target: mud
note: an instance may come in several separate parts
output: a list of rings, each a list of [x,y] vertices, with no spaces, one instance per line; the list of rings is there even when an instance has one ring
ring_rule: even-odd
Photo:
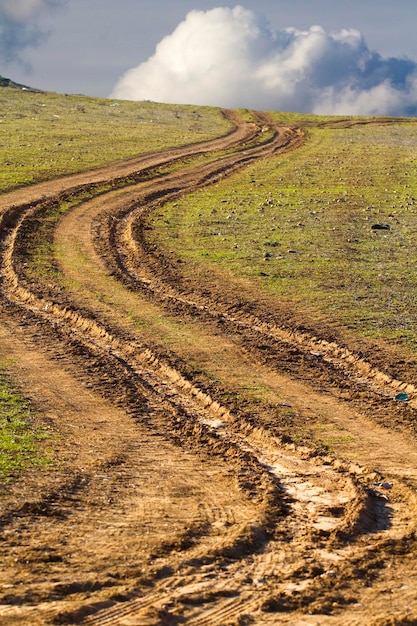
[[[253,161],[297,148],[304,139],[300,129],[275,125],[266,114],[258,114],[258,124],[245,124],[232,112],[225,112],[237,127],[222,139],[145,156],[98,170],[17,191],[3,197],[1,220],[1,345],[5,356],[13,361],[11,369],[39,411],[39,419],[54,431],[54,467],[28,471],[2,494],[0,622],[6,624],[188,624],[192,625],[295,624],[411,624],[417,621],[415,557],[417,450],[414,437],[416,400],[415,365],[399,366],[401,358],[386,345],[372,358],[372,348],[345,336],[342,329],[312,320],[252,291],[244,282],[203,273],[187,278],[174,258],[167,259],[147,236],[153,208],[182,194],[217,182]],[[157,338],[147,342],[131,322],[130,305],[143,314],[158,315],[184,326],[204,344],[201,361],[215,363],[221,348],[222,360],[249,382],[258,378],[270,390],[268,399],[242,402],[227,393],[228,380],[214,384],[203,368],[195,370],[196,348],[183,342],[177,352]],[[343,431],[346,442],[330,454],[312,440],[296,441],[297,420],[300,433],[324,422],[328,430]],[[78,203],[45,234],[42,230],[45,216],[62,200],[106,184],[106,192]],[[50,265],[62,280],[30,272],[34,242],[46,237],[51,245]],[[58,249],[77,250],[85,261],[79,265],[68,255],[53,256]],[[295,423],[289,423],[276,409],[291,405]],[[409,403],[397,403],[392,399],[400,389],[411,395]],[[189,158],[205,154],[210,157],[193,165]],[[216,151],[229,148],[228,156],[216,157]],[[105,301],[96,295],[107,289]],[[265,125],[272,131],[263,139]]]

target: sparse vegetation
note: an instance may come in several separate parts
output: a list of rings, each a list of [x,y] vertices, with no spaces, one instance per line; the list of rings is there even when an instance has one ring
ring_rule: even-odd
[[[29,403],[12,384],[2,368],[0,370],[0,481],[7,481],[13,478],[23,469],[31,465],[47,464],[50,460],[39,452],[39,442],[47,437],[45,427],[38,427],[34,425],[34,415]]]
[[[0,166],[2,173],[0,184],[0,193],[17,187],[96,167],[141,153],[203,140],[228,132],[229,125],[218,109],[207,107],[175,106],[149,102],[137,103],[87,97],[28,91],[7,87],[0,89]]]
[[[296,152],[258,163],[218,185],[205,189],[162,208],[154,218],[154,236],[157,244],[171,250],[189,262],[188,271],[192,273],[211,264],[223,273],[247,277],[260,288],[307,309],[313,314],[333,318],[360,334],[398,342],[413,349],[417,341],[416,326],[417,318],[414,240],[417,205],[417,124],[410,120],[387,124],[356,124],[354,119],[342,124],[330,119],[296,115],[277,115],[277,119],[295,121],[306,126],[307,139],[304,146]],[[389,230],[371,229],[377,223],[388,224]]]

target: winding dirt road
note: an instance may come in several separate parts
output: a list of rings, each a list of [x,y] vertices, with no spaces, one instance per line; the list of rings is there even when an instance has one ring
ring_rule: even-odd
[[[390,376],[383,366],[385,354],[372,364],[355,345],[339,345],[323,327],[311,335],[276,303],[255,297],[243,282],[221,282],[214,276],[185,277],[175,259],[167,259],[148,237],[152,211],[162,203],[214,182],[257,160],[296,148],[304,141],[300,129],[275,125],[266,114],[258,114],[258,124],[242,123],[234,113],[225,111],[236,127],[227,137],[137,158],[95,171],[35,186],[3,196],[1,214],[1,343],[4,354],[15,362],[14,372],[55,433],[55,467],[26,473],[2,498],[0,624],[175,625],[208,626],[294,624],[413,624],[417,622],[416,524],[417,448],[413,432],[417,397],[411,378]],[[342,432],[347,442],[335,455],[320,454],[317,448],[293,444],[292,425],[284,421],[290,404],[293,418],[303,424],[325,423],[328,431]],[[43,242],[49,256],[49,271],[33,273],[33,250]],[[233,390],[261,382],[264,396],[240,403]],[[398,390],[406,390],[411,399],[406,405],[392,401]],[[56,209],[63,201],[72,201],[72,209],[60,216]]]

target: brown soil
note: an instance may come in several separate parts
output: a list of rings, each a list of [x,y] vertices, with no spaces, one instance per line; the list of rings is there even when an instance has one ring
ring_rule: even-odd
[[[1,347],[13,373],[37,409],[38,421],[51,427],[54,464],[46,469],[32,469],[3,489],[1,500],[1,535],[0,624],[214,625],[333,624],[417,624],[416,522],[417,448],[415,440],[416,368],[386,346],[371,346],[346,337],[341,329],[311,319],[258,292],[244,282],[211,273],[187,274],[178,260],[166,257],[148,237],[151,211],[162,202],[216,181],[249,163],[298,146],[303,134],[295,128],[274,126],[266,114],[259,114],[259,124],[245,124],[228,112],[237,130],[219,140],[140,157],[98,170],[24,189],[3,196],[1,215]],[[105,182],[115,189],[72,208],[49,234],[60,254],[51,260],[60,280],[39,273],[35,283],[29,270],[31,250],[43,217],[58,200]],[[133,317],[145,320],[162,318],[185,337],[142,334]],[[161,173],[160,167],[228,147],[228,156]],[[266,391],[261,399],[237,393],[255,381]],[[328,454],[316,439],[320,428],[334,445]],[[411,400],[403,404],[392,399],[399,390],[406,390]],[[261,128],[276,128],[272,139],[262,142]]]

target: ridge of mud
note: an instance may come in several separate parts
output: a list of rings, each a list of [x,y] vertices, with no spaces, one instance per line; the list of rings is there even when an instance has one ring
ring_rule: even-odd
[[[48,323],[54,330],[55,338],[58,331],[62,337],[72,337],[72,341],[79,342],[88,350],[92,349],[100,354],[106,354],[106,358],[112,357],[119,363],[118,368],[122,367],[139,379],[146,392],[154,392],[155,398],[164,398],[165,403],[175,407],[182,413],[185,408],[188,418],[197,419],[200,427],[212,433],[216,432],[223,436],[222,425],[230,424],[226,434],[228,446],[232,445],[231,426],[234,421],[230,412],[207,394],[187,380],[176,370],[164,363],[148,348],[141,348],[132,342],[121,341],[95,320],[87,318],[77,312],[35,295],[21,285],[13,268],[11,258],[15,236],[11,236],[9,243],[9,254],[5,255],[3,267],[4,275],[3,287],[7,290],[9,300]],[[240,438],[245,431],[246,445],[245,454],[253,454],[257,447],[250,444],[251,434],[255,429],[247,423],[245,427],[240,420],[239,431]],[[260,466],[269,469],[263,460]],[[191,403],[191,414],[186,408]],[[258,436],[262,431],[258,426],[257,431]],[[276,443],[277,447],[281,446],[282,442]],[[264,440],[268,437],[263,434]],[[236,446],[241,447],[241,443]]]
[[[384,372],[350,349],[335,342],[292,328],[286,328],[255,314],[245,313],[245,304],[236,305],[208,298],[199,292],[181,293],[176,286],[182,282],[174,274],[170,280],[165,280],[169,273],[166,262],[161,262],[160,251],[157,255],[148,248],[146,240],[146,230],[143,226],[149,214],[157,205],[150,203],[135,210],[131,208],[127,216],[124,210],[118,215],[101,223],[96,226],[96,245],[101,255],[106,259],[108,267],[127,285],[132,289],[141,289],[149,292],[153,298],[169,307],[174,312],[176,304],[182,312],[186,310],[193,315],[204,315],[228,324],[239,333],[245,334],[248,330],[257,334],[297,349],[342,370],[344,375],[353,375],[358,383],[366,383],[374,392],[391,398],[400,391],[406,392],[410,397],[408,407],[417,408],[416,385],[399,379]]]

